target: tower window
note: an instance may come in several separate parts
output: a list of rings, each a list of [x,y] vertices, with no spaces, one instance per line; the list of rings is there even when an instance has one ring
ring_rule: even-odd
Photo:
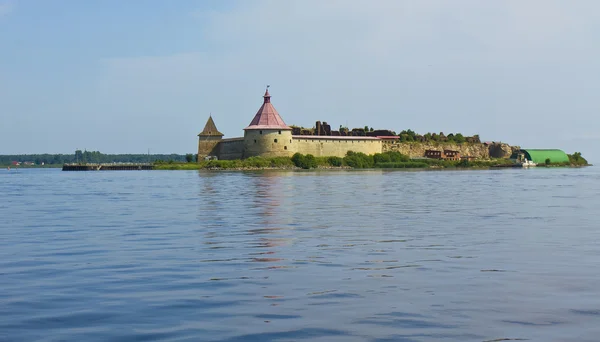
[[[262,130],[260,130],[259,133],[260,134],[262,135]]]
[[[290,143],[292,143],[292,140],[290,138]]]
[[[254,140],[254,143],[257,143],[257,140]]]
[[[287,150],[287,146],[284,146],[284,150]]]
[[[279,141],[276,139],[274,139],[274,143],[277,143]]]
[[[277,132],[279,133],[280,134],[281,134],[281,130]]]

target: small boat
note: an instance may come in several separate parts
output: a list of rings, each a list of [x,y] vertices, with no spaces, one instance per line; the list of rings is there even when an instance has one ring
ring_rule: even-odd
[[[534,167],[538,165],[532,161],[525,158],[524,160],[520,162],[521,167]]]
[[[535,167],[537,164],[530,160],[526,158],[524,153],[518,153],[514,159],[511,155],[511,158],[514,162],[516,167]]]

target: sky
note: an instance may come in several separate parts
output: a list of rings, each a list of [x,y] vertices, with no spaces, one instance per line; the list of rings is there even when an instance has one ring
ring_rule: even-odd
[[[197,136],[211,113],[218,128],[228,137],[240,137],[262,103],[265,86],[269,83],[272,102],[288,125],[312,127],[317,120],[328,122],[331,126],[368,127],[398,131],[410,128],[418,133],[433,132],[479,134],[483,140],[505,142],[525,148],[560,148],[569,153],[579,151],[591,161],[600,159],[600,0],[285,0],[157,0],[135,1],[109,0],[0,0],[0,154],[71,153],[78,148],[110,153],[193,153],[197,148]]]

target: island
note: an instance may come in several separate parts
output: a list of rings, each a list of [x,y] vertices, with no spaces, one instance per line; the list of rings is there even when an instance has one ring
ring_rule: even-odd
[[[312,128],[287,125],[272,103],[268,85],[263,97],[263,102],[248,126],[243,129],[244,137],[223,138],[224,134],[219,131],[212,116],[209,117],[203,129],[198,135],[197,167],[205,169],[304,168],[416,168],[487,167],[574,166],[589,165],[579,152],[569,155],[559,149],[524,149],[501,142],[487,141],[482,142],[478,135],[466,137],[459,133],[428,133],[421,135],[411,130],[404,130],[399,133],[387,129],[359,128],[349,129],[340,125],[339,130],[333,130],[327,122],[317,121]],[[190,166],[158,163],[156,167],[162,169],[193,168]]]
[[[86,151],[76,150],[74,155],[54,154],[0,156],[0,165],[7,168],[60,167],[65,171],[150,170],[245,170],[268,169],[356,169],[375,168],[398,169],[505,168],[520,167],[578,167],[590,165],[580,152],[568,154],[559,149],[536,149],[524,148],[497,141],[482,141],[478,135],[466,136],[460,133],[432,133],[418,134],[409,128],[398,132],[388,129],[374,129],[368,126],[350,129],[341,125],[335,130],[325,121],[316,121],[313,127],[288,126],[274,106],[267,86],[261,105],[241,137],[226,138],[218,129],[212,115],[209,116],[203,129],[198,135],[197,153],[161,155],[139,154],[105,155],[97,151]]]

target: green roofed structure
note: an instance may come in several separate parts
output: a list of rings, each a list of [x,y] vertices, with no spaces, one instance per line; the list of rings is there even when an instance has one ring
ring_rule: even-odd
[[[511,157],[511,159],[516,159],[516,155],[520,153],[524,154],[525,158],[537,164],[544,164],[548,158],[551,163],[568,163],[569,161],[568,155],[564,151],[557,149],[522,149],[515,153]]]

